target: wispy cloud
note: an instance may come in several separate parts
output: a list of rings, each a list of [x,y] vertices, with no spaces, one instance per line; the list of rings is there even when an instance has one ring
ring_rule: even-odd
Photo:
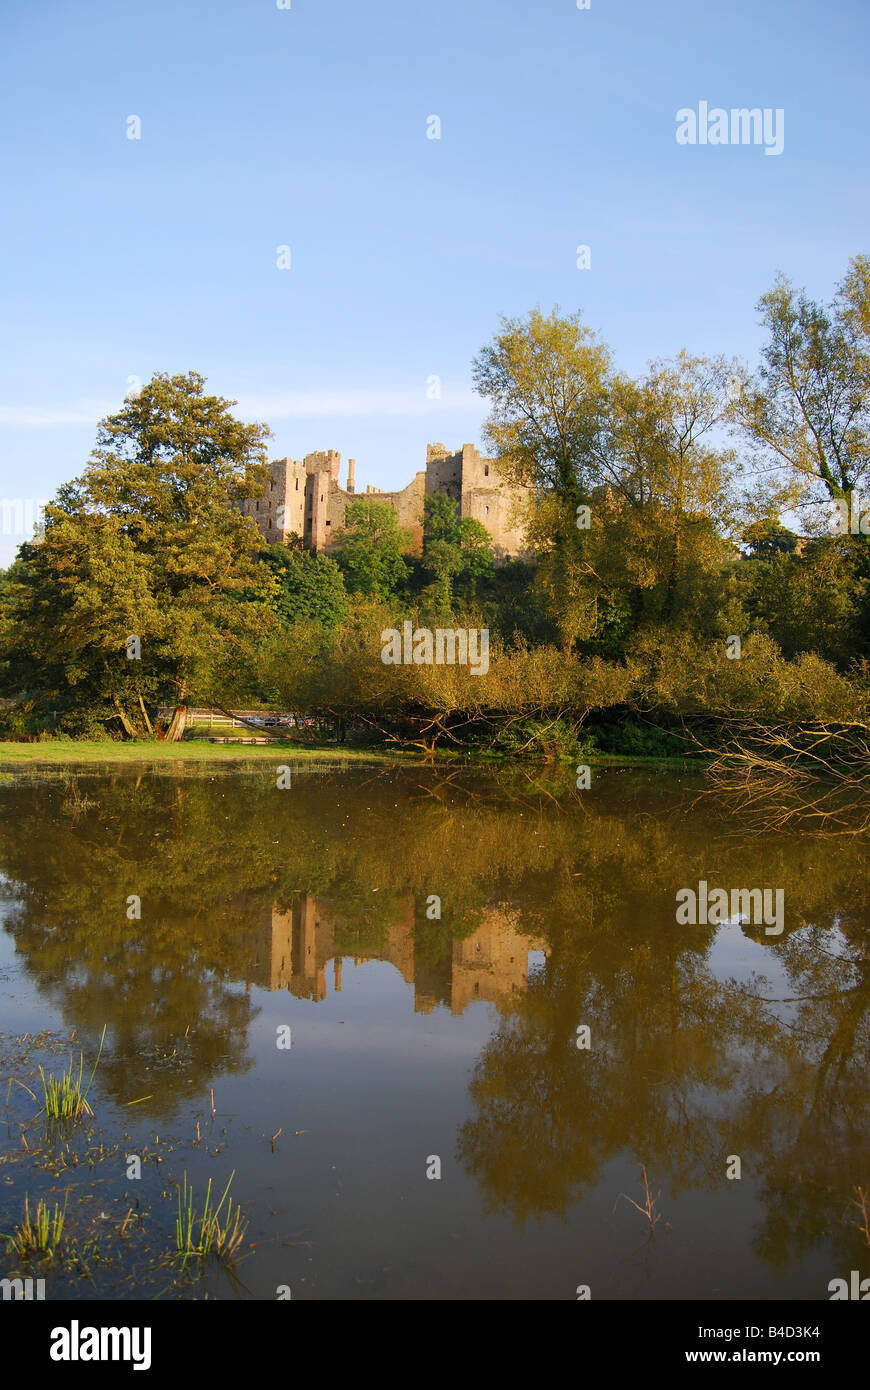
[[[418,392],[358,389],[327,392],[279,392],[239,396],[235,411],[246,419],[270,422],[291,419],[324,419],[341,416],[397,416],[436,415],[439,411],[482,409],[482,400],[470,390],[444,391],[440,399],[429,399],[423,387]],[[19,430],[46,430],[74,426],[95,426],[100,419],[117,411],[122,402],[81,399],[70,403],[51,405],[0,405],[0,428]]]
[[[0,427],[12,429],[47,429],[72,426],[93,426],[102,418],[118,408],[118,401],[102,401],[91,399],[83,399],[72,403],[45,406],[7,405],[0,404]]]

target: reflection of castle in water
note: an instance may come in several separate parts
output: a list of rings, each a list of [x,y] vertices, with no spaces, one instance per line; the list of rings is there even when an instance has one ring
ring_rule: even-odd
[[[544,950],[542,943],[518,931],[518,913],[510,907],[500,905],[484,908],[481,923],[471,936],[448,944],[443,955],[434,962],[420,957],[419,944],[428,923],[419,923],[414,898],[409,896],[397,920],[390,926],[387,944],[378,953],[353,957],[356,965],[372,958],[390,962],[415,991],[415,1011],[428,1013],[441,1004],[460,1015],[471,1001],[480,1000],[500,1004],[527,988],[530,950]],[[274,908],[263,913],[258,949],[248,970],[249,983],[273,990],[287,988],[294,996],[318,1001],[327,998],[327,965],[333,962],[335,992],[341,992],[342,957],[335,947],[335,925],[316,897],[306,894],[286,913]]]

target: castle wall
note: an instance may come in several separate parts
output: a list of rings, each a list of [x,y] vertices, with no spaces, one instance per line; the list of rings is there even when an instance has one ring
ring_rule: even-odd
[[[523,527],[517,513],[528,500],[530,490],[506,483],[500,474],[496,461],[481,456],[472,444],[464,444],[461,456],[461,514],[479,521],[490,534],[495,562],[527,553]]]
[[[441,493],[448,495],[461,504],[462,484],[462,452],[451,453],[440,443],[427,445],[426,466],[426,494]]]
[[[426,478],[426,473],[420,470],[406,487],[398,491],[385,492],[371,485],[367,486],[365,494],[351,493],[334,484],[330,492],[328,511],[329,531],[326,544],[326,550],[338,543],[345,521],[346,508],[349,502],[369,499],[389,503],[397,513],[399,525],[411,532],[411,549],[417,554],[421,553],[423,534],[422,520]]]
[[[265,539],[273,543],[283,543],[292,531],[302,536],[304,523],[306,474],[303,462],[285,458],[269,464],[271,477],[262,498],[246,499],[242,504],[242,513],[253,517]]]
[[[385,492],[369,484],[364,495],[390,504],[398,514],[399,524],[411,533],[411,550],[418,555],[422,549],[423,532],[422,519],[426,494],[447,493],[459,504],[460,514],[479,520],[490,536],[496,563],[527,553],[518,508],[527,498],[530,490],[509,485],[499,474],[495,461],[486,458],[470,443],[452,454],[440,443],[427,445],[426,465],[403,490]],[[253,517],[266,541],[283,544],[293,532],[300,536],[307,547],[317,553],[327,553],[339,543],[348,504],[361,496],[353,491],[352,471],[349,467],[348,489],[339,486],[340,454],[333,450],[308,454],[302,462],[287,458],[270,463],[271,478],[263,498],[243,501],[242,512]]]
[[[316,453],[305,456],[306,482],[306,502],[303,538],[306,545],[316,553],[323,553],[330,537],[329,516],[329,501],[330,489],[337,485],[340,462],[340,455],[331,450],[326,453]]]

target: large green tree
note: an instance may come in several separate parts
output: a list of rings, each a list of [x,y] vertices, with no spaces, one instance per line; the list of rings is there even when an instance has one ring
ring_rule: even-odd
[[[866,493],[870,479],[870,258],[856,255],[833,301],[828,306],[812,299],[781,273],[757,306],[767,335],[758,372],[734,381],[731,417],[757,452],[760,467],[779,481],[784,500],[801,508],[841,499],[849,502],[860,488]]]
[[[322,554],[316,555],[303,548],[301,541],[294,545],[285,543],[271,546],[263,559],[276,577],[279,587],[275,602],[276,610],[283,626],[288,627],[299,621],[314,620],[328,629],[338,626],[347,618],[350,605],[341,570],[334,558]]]
[[[409,568],[404,557],[411,544],[411,534],[400,526],[397,513],[390,503],[367,497],[354,500],[347,505],[338,560],[349,592],[388,602],[394,600],[408,580]]]
[[[600,566],[622,570],[630,588],[654,590],[658,597],[652,608],[656,616],[671,622],[685,609],[685,579],[690,575],[696,586],[699,573],[721,563],[724,551],[717,538],[726,534],[732,522],[731,485],[737,461],[720,437],[727,400],[728,364],[722,359],[703,358],[683,351],[673,360],[654,362],[640,380],[614,379],[609,394],[606,429],[601,438],[600,472],[609,506],[599,507],[598,541],[609,553]]]
[[[490,412],[482,433],[503,478],[529,488],[533,509],[526,528],[534,545],[551,553],[553,605],[560,614],[572,612],[575,558],[583,546],[576,524],[578,508],[591,503],[591,493],[599,478],[600,440],[606,417],[610,368],[610,351],[582,321],[580,311],[562,317],[557,306],[546,316],[538,306],[523,318],[502,317],[500,329],[472,362],[474,389],[489,402]],[[564,638],[570,646],[572,619],[562,625]]]
[[[562,538],[571,537],[576,505],[586,502],[598,476],[598,446],[606,412],[610,351],[582,321],[580,311],[561,317],[557,305],[548,316],[537,307],[523,318],[502,317],[500,330],[473,360],[474,389],[489,401],[490,411],[483,435],[500,464],[500,473],[509,480],[562,500],[568,525]]]
[[[479,582],[493,573],[493,561],[490,538],[482,523],[472,517],[459,517],[457,501],[445,494],[431,494],[425,498],[422,569],[433,576],[438,596],[447,612],[451,609],[455,592],[460,592],[465,599],[474,600]]]
[[[63,486],[46,510],[43,539],[22,546],[5,589],[2,631],[8,692],[25,696],[36,710],[57,709],[68,727],[120,724],[129,736],[153,730],[156,705],[169,701],[177,707],[167,737],[181,738],[188,701],[227,702],[242,693],[253,650],[277,621],[264,600],[274,592],[274,579],[257,558],[264,545],[252,520],[243,516],[238,504],[265,486],[267,426],[239,422],[231,413],[232,402],[205,393],[203,376],[193,373],[176,376],[159,374],[98,427],[97,444],[81,477]]]

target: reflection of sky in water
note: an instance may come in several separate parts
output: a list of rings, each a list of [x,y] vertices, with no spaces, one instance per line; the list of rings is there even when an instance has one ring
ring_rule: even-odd
[[[706,958],[709,969],[716,978],[722,980],[733,978],[745,983],[749,981],[753,974],[763,974],[777,988],[787,993],[787,976],[781,959],[771,947],[757,942],[745,934],[739,922],[729,921],[719,926]]]

